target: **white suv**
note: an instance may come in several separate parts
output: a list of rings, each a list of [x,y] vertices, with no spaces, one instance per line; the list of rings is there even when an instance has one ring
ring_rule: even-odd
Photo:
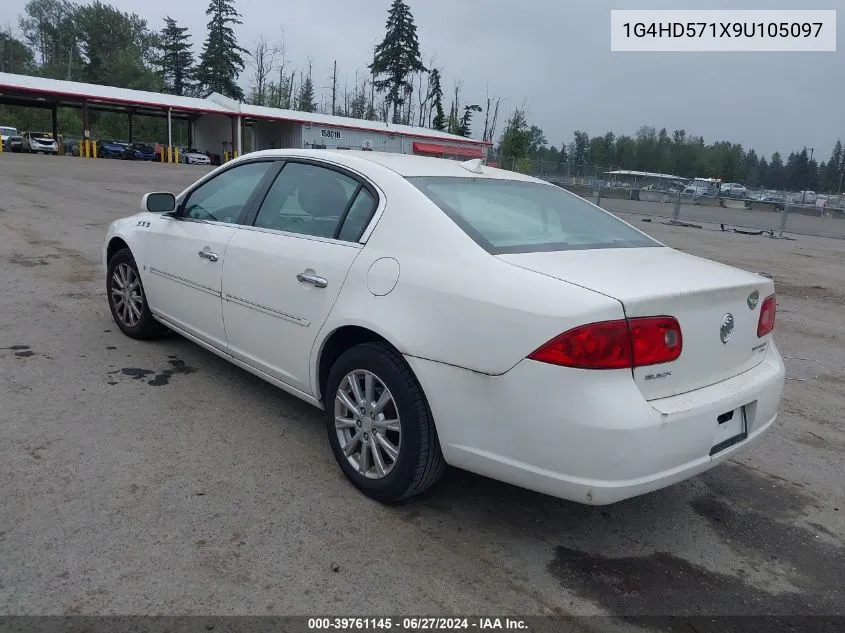
[[[58,154],[58,143],[52,136],[45,133],[29,132],[23,133],[22,148],[24,152],[35,153],[43,153]]]
[[[13,127],[4,126],[0,126],[0,143],[6,151],[10,151],[10,138],[18,136],[18,130]]]

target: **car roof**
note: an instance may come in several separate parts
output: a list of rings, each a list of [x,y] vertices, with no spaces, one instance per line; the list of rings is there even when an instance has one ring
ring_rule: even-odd
[[[544,181],[519,173],[482,165],[480,174],[468,169],[464,165],[469,165],[475,161],[462,162],[451,159],[396,153],[354,150],[276,149],[260,151],[243,155],[242,159],[261,156],[292,157],[322,159],[352,167],[362,167],[367,164],[375,164],[391,170],[404,177],[453,177],[505,179],[539,183]]]

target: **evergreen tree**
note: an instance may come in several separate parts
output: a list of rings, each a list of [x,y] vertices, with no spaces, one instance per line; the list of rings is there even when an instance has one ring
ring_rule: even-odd
[[[245,68],[244,55],[249,52],[238,45],[232,25],[241,24],[241,16],[234,7],[233,0],[211,0],[206,13],[210,18],[208,25],[208,31],[196,77],[203,88],[220,93],[234,99],[244,100],[243,90],[237,83],[238,76]]]
[[[841,140],[837,140],[831,155],[830,159],[825,165],[823,169],[820,168],[820,177],[822,178],[823,190],[831,192],[838,192],[839,188],[840,179],[845,168],[845,154],[843,151],[843,146]]]
[[[165,27],[160,34],[160,54],[157,60],[165,92],[181,96],[192,92],[192,84],[195,73],[195,63],[187,27],[179,26],[173,18],[165,17]]]
[[[446,125],[446,118],[442,101],[443,95],[441,75],[439,69],[435,68],[430,72],[429,89],[429,97],[432,103],[432,110],[434,117],[430,124],[433,129],[445,131]]]
[[[310,64],[307,75],[303,79],[301,83],[300,88],[297,94],[296,105],[297,110],[305,112],[316,112],[316,107],[314,89]]]
[[[472,116],[474,112],[481,112],[482,108],[478,105],[468,105],[464,107],[464,111],[457,126],[457,132],[459,136],[470,137],[472,132]]]
[[[423,72],[427,70],[422,62],[415,25],[409,6],[402,0],[393,0],[388,13],[385,38],[375,49],[374,59],[369,68],[375,78],[375,87],[381,92],[387,91],[387,99],[393,108],[393,123],[400,123],[402,114],[402,106],[413,91],[413,85],[409,79],[414,72]]]
[[[783,160],[779,152],[774,152],[770,160],[768,168],[769,178],[769,183],[771,188],[781,190],[786,188]]]
[[[771,188],[771,181],[770,166],[764,155],[760,160],[758,165],[759,177],[759,185],[766,188]]]

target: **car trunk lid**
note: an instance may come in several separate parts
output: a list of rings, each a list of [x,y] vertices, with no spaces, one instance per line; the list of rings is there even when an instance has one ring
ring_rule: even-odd
[[[774,293],[774,283],[768,278],[680,252],[667,247],[615,248],[498,255],[502,261],[584,287],[619,300],[623,306],[627,317],[674,316],[681,326],[683,341],[682,356],[670,363],[633,368],[633,377],[644,397],[649,400],[680,394],[716,383],[749,370],[762,361],[770,336],[756,337],[761,305],[765,298]]]

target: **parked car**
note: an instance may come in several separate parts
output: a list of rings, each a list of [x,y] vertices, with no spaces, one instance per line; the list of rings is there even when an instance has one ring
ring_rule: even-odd
[[[58,154],[58,144],[51,134],[34,132],[24,132],[22,136],[22,150],[29,153],[33,153]]]
[[[712,191],[712,188],[704,185],[698,184],[692,184],[694,185],[689,185],[684,188],[683,194],[697,197],[711,195]]]
[[[537,491],[583,503],[603,505],[668,486],[714,467],[758,441],[777,419],[786,369],[774,341],[775,285],[770,278],[699,258],[668,247],[588,201],[547,182],[518,173],[444,159],[373,152],[286,149],[252,152],[208,173],[180,194],[150,193],[142,197],[140,213],[111,223],[103,245],[107,302],[117,326],[130,338],[151,339],[170,329],[324,411],[327,438],[341,471],[364,493],[383,503],[406,499],[433,485],[448,464]]]
[[[128,142],[109,140],[102,140],[97,143],[97,154],[98,158],[122,158],[124,155],[129,144]]]
[[[207,165],[211,165],[211,158],[207,155],[194,148],[180,148],[179,153],[179,161],[186,164]]]
[[[6,142],[5,149],[10,152],[21,153],[23,150],[23,140],[22,136],[18,135],[9,136]]]
[[[787,203],[786,197],[782,195],[778,194],[771,194],[765,193],[761,196],[760,201],[765,202]]]
[[[3,146],[3,149],[8,151],[8,141],[10,137],[14,137],[19,136],[19,132],[16,128],[9,126],[0,126],[0,142]]]
[[[799,204],[815,205],[817,197],[816,192],[807,190],[808,191],[801,191],[794,193],[790,194],[790,201],[794,203]]]
[[[133,160],[138,160],[153,161],[155,158],[155,150],[152,145],[144,143],[131,143],[126,146],[123,156],[124,159]]]
[[[65,155],[79,156],[79,148],[80,138],[74,136],[60,135],[59,140],[62,151]]]
[[[723,183],[720,188],[720,195],[725,197],[738,198],[743,198],[748,196],[748,190],[744,185],[737,183]]]

